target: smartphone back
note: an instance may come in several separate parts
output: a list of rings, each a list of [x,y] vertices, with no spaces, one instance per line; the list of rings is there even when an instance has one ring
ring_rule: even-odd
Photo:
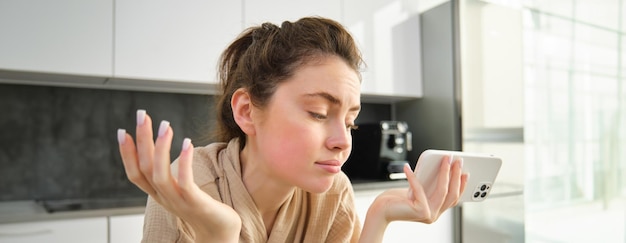
[[[420,156],[417,163],[415,171],[416,178],[418,179],[424,188],[427,195],[430,195],[435,188],[437,175],[440,167],[442,158],[446,155],[452,156],[452,162],[459,158],[463,158],[463,173],[469,173],[469,178],[464,192],[460,197],[459,202],[477,202],[482,201],[487,198],[499,171],[502,163],[501,159],[492,155],[454,151],[436,150],[430,149],[423,152]]]

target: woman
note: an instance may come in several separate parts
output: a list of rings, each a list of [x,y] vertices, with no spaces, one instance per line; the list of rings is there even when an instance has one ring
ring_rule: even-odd
[[[350,34],[337,22],[322,18],[304,18],[294,22],[285,22],[279,27],[269,23],[245,30],[223,53],[220,64],[220,75],[222,94],[218,102],[218,142],[204,147],[193,148],[189,139],[185,139],[179,158],[170,166],[169,155],[173,132],[166,120],[161,123],[154,143],[151,118],[142,110],[137,111],[136,144],[123,128],[118,131],[120,150],[128,178],[149,195],[144,227],[144,242],[381,242],[386,226],[392,221],[407,220],[428,223],[434,222],[445,210],[455,205],[467,181],[467,175],[461,175],[461,163],[452,163],[447,158],[442,161],[437,184],[439,190],[427,196],[408,165],[404,169],[413,192],[409,195],[407,189],[389,190],[377,197],[370,207],[362,228],[355,211],[354,196],[350,182],[341,169],[351,150],[351,131],[360,109],[360,81],[359,68],[363,60]]]

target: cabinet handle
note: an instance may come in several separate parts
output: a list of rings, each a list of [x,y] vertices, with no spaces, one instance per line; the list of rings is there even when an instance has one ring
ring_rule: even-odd
[[[412,151],[412,134],[410,131],[406,133],[406,137],[407,151]]]
[[[52,234],[53,232],[52,230],[48,229],[42,229],[38,230],[29,231],[17,232],[0,232],[0,237],[21,237],[32,236],[41,235]]]

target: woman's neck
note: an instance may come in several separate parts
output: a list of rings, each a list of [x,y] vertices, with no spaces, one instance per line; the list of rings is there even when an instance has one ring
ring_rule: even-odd
[[[293,193],[295,186],[286,183],[271,175],[271,173],[262,161],[255,161],[250,158],[258,158],[258,156],[254,156],[255,152],[251,146],[246,146],[240,153],[240,159],[242,175],[242,179],[247,190],[254,202],[265,223],[268,235],[273,225],[276,216],[280,208],[289,198]]]

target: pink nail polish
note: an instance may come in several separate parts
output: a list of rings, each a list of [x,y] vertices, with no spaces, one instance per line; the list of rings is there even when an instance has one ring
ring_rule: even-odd
[[[159,128],[158,132],[158,136],[160,137],[165,134],[170,124],[168,121],[164,120],[163,120],[160,125]]]
[[[143,124],[145,120],[146,112],[146,110],[140,109],[138,110],[137,111],[136,116],[137,124],[138,126]]]
[[[189,148],[191,144],[191,140],[189,138],[185,138],[183,141],[182,150],[184,151],[188,149],[189,149]]]
[[[121,146],[122,145],[125,143],[126,133],[125,129],[118,129],[117,132],[117,136],[118,142]]]

